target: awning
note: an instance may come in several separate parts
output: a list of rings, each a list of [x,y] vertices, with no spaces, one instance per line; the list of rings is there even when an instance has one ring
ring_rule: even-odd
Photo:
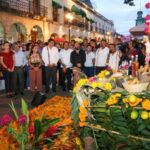
[[[81,9],[74,5],[73,5],[71,9],[71,11],[75,13],[77,15],[81,15],[82,17],[86,17],[87,16],[85,11]]]
[[[52,6],[55,8],[59,9],[63,7],[57,2],[53,0],[52,2]]]
[[[68,8],[64,6],[64,11],[66,12],[70,12],[72,11]]]
[[[129,30],[131,34],[132,33],[134,35],[144,35],[144,33],[145,35],[144,30],[146,26],[145,24],[141,24],[141,25],[136,26],[132,28]]]

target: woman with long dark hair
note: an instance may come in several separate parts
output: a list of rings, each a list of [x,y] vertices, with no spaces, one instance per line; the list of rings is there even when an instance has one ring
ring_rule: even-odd
[[[6,42],[3,44],[3,48],[1,52],[0,53],[0,64],[2,65],[4,78],[5,82],[5,86],[6,92],[8,98],[12,97],[14,93],[13,92],[13,79],[14,67],[15,61],[14,56],[14,52],[12,51],[8,42]]]
[[[30,89],[33,93],[35,90],[36,87],[37,89],[37,91],[41,92],[42,90],[42,68],[41,70],[42,61],[41,56],[38,50],[38,46],[34,45],[36,46],[33,46],[29,55],[29,60],[28,58],[30,69],[29,75],[30,79]]]

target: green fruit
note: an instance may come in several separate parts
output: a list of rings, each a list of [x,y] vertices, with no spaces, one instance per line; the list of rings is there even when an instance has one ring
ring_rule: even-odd
[[[150,119],[150,112],[148,114]]]
[[[137,119],[138,115],[138,112],[134,110],[134,111],[131,112],[131,117],[130,115],[131,119]]]
[[[148,119],[149,115],[150,114],[146,111],[142,111],[141,114],[141,118],[144,120]]]
[[[130,95],[128,98],[129,103],[135,103],[137,99],[135,95]]]

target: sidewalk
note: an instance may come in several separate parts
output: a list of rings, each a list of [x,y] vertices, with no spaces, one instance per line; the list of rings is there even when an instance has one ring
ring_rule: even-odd
[[[24,96],[19,96],[19,95],[15,97],[11,98],[7,99],[9,98],[6,98],[4,91],[0,91],[0,118],[3,114],[7,114],[5,113],[12,115],[12,112],[8,104],[10,104],[12,100],[14,103],[14,105],[18,112],[20,112],[21,104],[21,98],[22,98],[28,102],[29,103],[29,107],[32,108],[33,108],[30,104],[34,95],[34,93],[33,95],[30,91],[26,90],[24,94]],[[68,92],[62,92],[60,88],[58,88],[56,93],[50,93],[47,95],[47,99],[49,99],[57,95],[60,96],[70,96],[72,95]]]

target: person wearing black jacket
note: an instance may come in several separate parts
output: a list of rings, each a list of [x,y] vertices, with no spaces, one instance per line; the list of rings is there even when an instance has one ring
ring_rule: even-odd
[[[86,58],[85,51],[81,50],[80,44],[77,42],[75,44],[74,50],[71,54],[71,56],[70,60],[73,66],[74,81],[74,86],[80,78],[79,74],[77,73],[83,70],[85,61],[86,61]]]

